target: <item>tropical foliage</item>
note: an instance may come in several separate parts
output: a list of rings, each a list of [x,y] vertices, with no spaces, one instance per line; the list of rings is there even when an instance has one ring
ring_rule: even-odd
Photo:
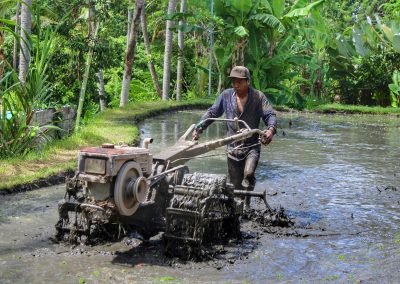
[[[25,4],[15,0],[5,0],[0,8],[0,93],[2,101],[0,142],[4,156],[28,152],[21,145],[35,145],[30,142],[20,143],[21,136],[28,141],[46,133],[34,127],[30,120],[35,109],[51,106],[77,105],[81,102],[82,119],[77,124],[87,124],[106,102],[109,107],[120,107],[122,86],[129,91],[123,101],[134,102],[167,99],[188,99],[206,96],[209,74],[211,73],[211,92],[213,96],[230,85],[227,75],[232,66],[239,64],[248,66],[251,71],[253,86],[263,91],[273,103],[301,109],[332,101],[335,96],[346,104],[399,107],[400,101],[400,8],[399,1],[391,0],[334,1],[314,0],[209,0],[201,1],[145,0],[140,19],[141,28],[137,27],[139,20],[133,9],[144,0],[113,1],[109,0],[33,1],[29,10],[32,14],[31,35],[21,33],[20,8]],[[20,82],[15,61],[24,45],[30,47],[29,69],[26,82]],[[129,39],[133,39],[129,31],[134,31],[136,42],[128,51]],[[123,76],[128,76],[130,80],[123,83]],[[132,68],[125,69],[125,63],[131,64]],[[210,34],[214,43],[210,49]],[[20,145],[24,150],[17,150]]]

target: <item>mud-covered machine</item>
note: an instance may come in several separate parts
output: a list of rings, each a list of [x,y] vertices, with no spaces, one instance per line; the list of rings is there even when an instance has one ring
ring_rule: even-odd
[[[184,164],[190,159],[230,143],[243,140],[254,135],[262,135],[262,130],[250,129],[246,123],[240,120],[214,119],[237,124],[238,133],[232,136],[202,143],[188,139],[196,125],[191,126],[173,146],[153,156],[147,146],[153,141],[149,137],[143,141],[142,147],[117,146],[110,144],[104,144],[100,147],[87,147],[80,150],[78,157],[78,168],[74,177],[67,179],[65,196],[58,206],[60,218],[56,225],[57,239],[72,242],[82,241],[87,242],[96,237],[118,237],[128,229],[136,230],[146,239],[164,231],[164,238],[168,244],[182,241],[198,245],[208,241],[208,235],[216,239],[223,237],[237,237],[239,233],[239,217],[243,210],[243,201],[237,196],[256,196],[262,198],[268,207],[264,192],[251,192],[236,190],[228,184],[225,175],[206,174],[200,173],[189,174],[189,170]]]

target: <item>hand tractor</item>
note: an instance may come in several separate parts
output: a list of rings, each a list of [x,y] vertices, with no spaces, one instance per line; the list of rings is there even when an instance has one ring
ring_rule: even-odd
[[[58,204],[59,220],[56,225],[57,239],[61,241],[80,242],[88,243],[97,237],[121,237],[127,230],[136,230],[145,240],[163,231],[167,248],[181,242],[197,246],[209,241],[210,235],[212,239],[238,237],[240,233],[239,217],[243,212],[243,200],[239,197],[248,196],[261,198],[269,210],[265,192],[255,192],[236,190],[228,184],[226,175],[199,173],[190,174],[185,163],[195,157],[230,143],[243,140],[254,135],[263,135],[260,129],[251,129],[243,120],[213,119],[237,124],[238,133],[232,136],[202,143],[188,139],[195,127],[193,124],[173,146],[157,154],[152,154],[148,148],[153,139],[149,138],[144,139],[142,147],[118,146],[111,144],[104,144],[100,147],[87,147],[80,150],[78,157],[78,167],[74,177],[67,178],[65,197]]]

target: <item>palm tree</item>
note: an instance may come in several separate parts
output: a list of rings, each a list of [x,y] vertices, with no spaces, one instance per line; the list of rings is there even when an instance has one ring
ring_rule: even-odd
[[[3,48],[5,36],[5,34],[1,27],[3,26],[2,22],[0,22],[0,82],[3,76],[4,70],[4,68],[5,56]]]
[[[21,5],[19,1],[18,0],[16,8],[15,21],[16,22],[15,29],[15,33],[16,37],[14,38],[13,57],[13,69],[16,70],[17,70],[18,62],[18,42],[17,38],[19,33],[18,29],[20,25],[20,7]]]
[[[99,28],[99,23],[95,21],[95,5],[93,0],[88,0],[89,11],[88,24],[88,36],[91,40],[89,49],[86,60],[85,70],[81,87],[76,118],[75,127],[76,130],[79,131],[80,124],[80,120],[84,103],[87,84],[90,73],[90,69],[92,61],[94,45],[96,40],[98,28]]]
[[[167,20],[166,25],[166,29],[165,48],[164,52],[163,83],[162,98],[163,100],[167,100],[169,99],[170,77],[171,68],[172,46],[172,40],[173,34],[171,30],[169,29],[171,28],[173,23],[172,20]],[[172,15],[174,13],[176,4],[176,0],[169,0],[167,13],[168,15]]]
[[[128,98],[132,74],[132,70],[133,66],[136,47],[137,32],[138,30],[140,18],[141,13],[144,6],[144,0],[136,0],[135,5],[135,9],[129,34],[130,36],[127,51],[126,50],[124,73],[123,77],[121,94],[120,99],[120,107],[124,106],[128,102]]]
[[[98,80],[98,87],[100,106],[100,111],[103,112],[107,107],[106,94],[104,84],[103,72],[100,68],[96,74],[96,76]]]
[[[181,100],[182,87],[183,75],[183,59],[184,39],[184,34],[181,28],[178,31],[178,58],[177,71],[176,92],[176,100],[179,101]],[[180,13],[185,13],[186,9],[186,0],[181,0],[180,9]],[[185,23],[183,19],[179,21],[179,26],[182,27]]]
[[[32,5],[32,0],[26,0],[22,3],[21,12],[21,39],[20,43],[21,49],[19,67],[19,79],[23,85],[25,84],[29,68],[30,56],[30,47],[29,38],[31,33],[32,17],[31,9]]]
[[[150,44],[148,34],[147,28],[146,11],[145,7],[144,6],[141,15],[141,22],[142,30],[144,41],[144,43],[147,55],[149,57],[149,61],[148,63],[153,83],[159,97],[162,98],[162,91],[160,87],[157,74],[155,69],[153,60],[151,56]]]

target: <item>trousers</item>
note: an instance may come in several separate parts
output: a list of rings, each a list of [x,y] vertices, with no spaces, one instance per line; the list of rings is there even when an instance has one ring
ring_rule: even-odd
[[[251,149],[245,158],[241,160],[235,160],[231,158],[227,158],[229,178],[235,189],[244,190],[254,190],[256,182],[255,171],[257,167],[260,155],[260,151],[257,149]]]

